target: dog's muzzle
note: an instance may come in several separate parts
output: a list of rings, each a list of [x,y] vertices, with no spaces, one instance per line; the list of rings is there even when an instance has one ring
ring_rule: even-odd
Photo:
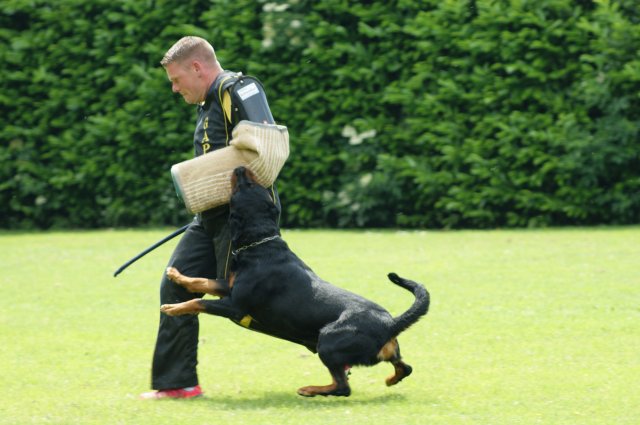
[[[234,169],[233,176],[233,190],[234,192],[238,190],[242,187],[250,186],[256,182],[250,170],[243,166],[241,166]]]

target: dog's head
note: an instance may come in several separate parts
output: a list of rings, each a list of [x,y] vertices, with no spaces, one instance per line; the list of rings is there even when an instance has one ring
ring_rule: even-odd
[[[274,235],[279,233],[278,224],[279,211],[273,200],[272,195],[269,190],[257,183],[254,174],[248,169],[244,167],[238,167],[233,171],[231,180],[232,188],[232,195],[230,201],[230,226],[232,241],[236,244],[242,244],[252,242],[260,238]]]

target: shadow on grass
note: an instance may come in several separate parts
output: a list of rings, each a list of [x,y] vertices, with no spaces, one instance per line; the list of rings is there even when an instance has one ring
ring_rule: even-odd
[[[259,410],[267,408],[290,408],[316,410],[320,408],[339,406],[359,406],[389,404],[402,404],[406,402],[407,398],[404,394],[392,393],[384,395],[368,396],[355,393],[348,397],[328,397],[318,396],[310,398],[297,395],[295,391],[289,392],[270,392],[259,395],[255,394],[241,394],[234,396],[224,395],[206,394],[205,396],[193,401],[199,404],[208,404],[217,409],[232,410]]]

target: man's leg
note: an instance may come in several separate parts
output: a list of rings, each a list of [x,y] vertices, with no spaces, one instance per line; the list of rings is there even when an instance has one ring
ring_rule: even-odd
[[[172,317],[161,313],[152,367],[152,388],[160,390],[190,387],[198,385],[198,381],[196,369],[199,324],[197,315],[176,316]],[[198,221],[194,220],[185,233],[174,251],[168,265],[175,267],[186,275],[202,277],[215,278],[216,272],[216,265],[215,256],[210,237]],[[191,293],[181,286],[176,284],[168,279],[165,272],[162,279],[160,291],[160,305],[177,303],[200,297],[203,295]]]
[[[202,225],[210,236],[210,241],[216,260],[217,268],[214,272],[215,274],[214,278],[221,279],[228,279],[232,257],[231,252],[231,243],[229,223],[229,211],[228,207],[220,207],[215,213],[207,214],[203,214],[202,221]]]

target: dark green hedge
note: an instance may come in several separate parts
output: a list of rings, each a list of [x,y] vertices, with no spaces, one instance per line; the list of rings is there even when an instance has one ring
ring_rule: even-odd
[[[620,224],[640,222],[640,57],[640,14],[634,1],[505,0],[483,1],[353,1],[143,0],[4,0],[0,20],[0,227],[23,228],[128,226],[184,223],[189,218],[173,189],[169,173],[171,164],[191,157],[194,109],[172,94],[159,60],[168,47],[184,34],[200,35],[212,41],[225,68],[257,75],[265,84],[275,118],[290,129],[292,154],[279,179],[285,226],[402,227],[475,227]]]

